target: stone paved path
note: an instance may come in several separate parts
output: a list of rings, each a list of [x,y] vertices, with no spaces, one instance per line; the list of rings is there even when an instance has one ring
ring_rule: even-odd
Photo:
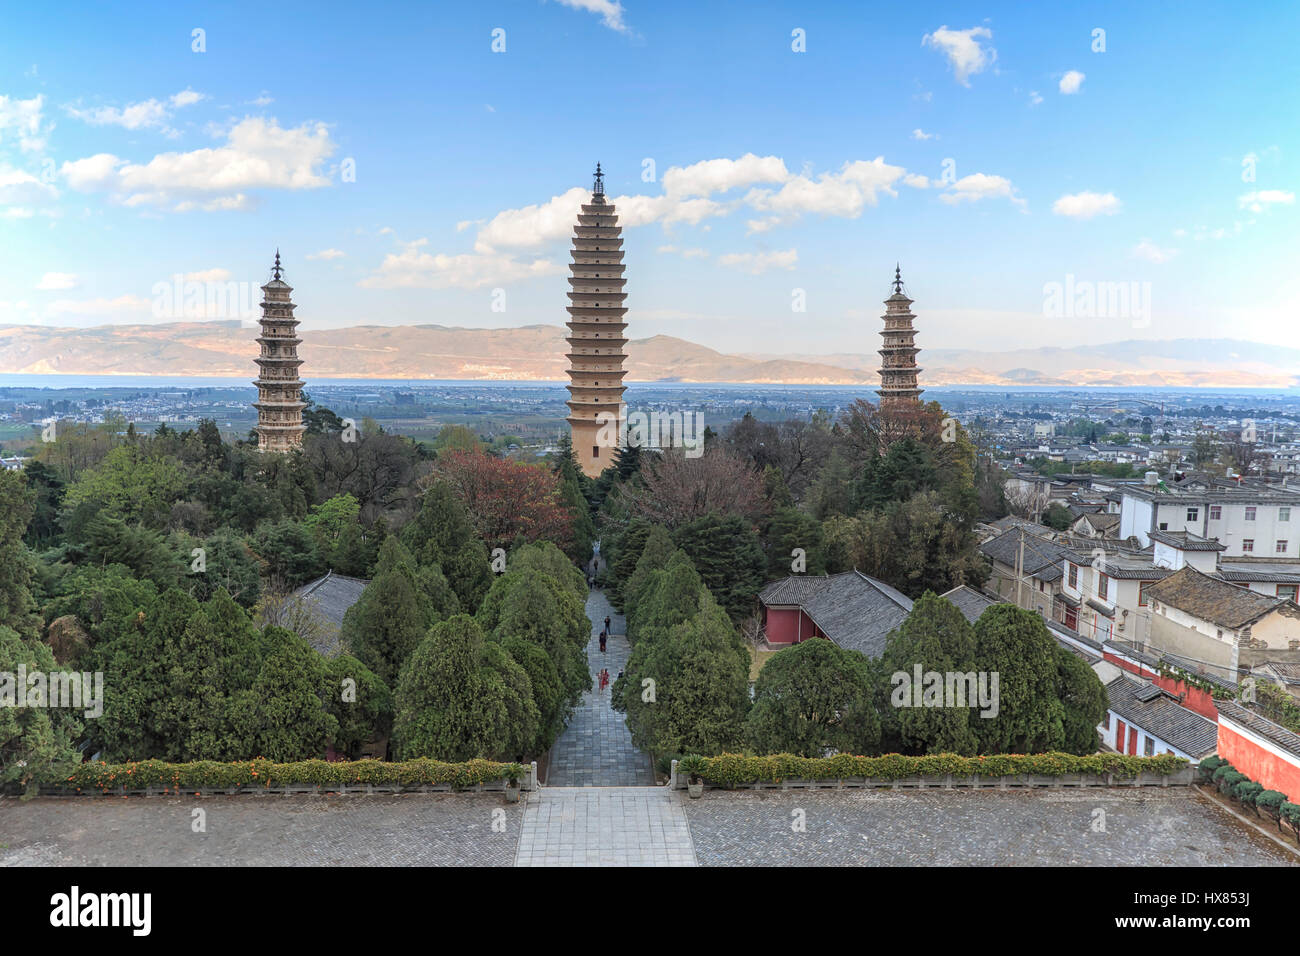
[[[521,866],[695,866],[695,855],[682,795],[671,792],[665,787],[546,788],[528,795],[515,865]]]
[[[600,691],[596,676],[602,668],[608,668],[611,684],[625,665],[630,651],[623,617],[615,612],[602,591],[592,590],[585,609],[593,627],[586,653],[593,678],[593,690],[585,692],[568,725],[554,744],[550,756],[546,787],[620,787],[655,786],[655,779],[649,756],[634,746],[623,715],[611,709],[609,688]],[[598,636],[606,616],[612,617],[612,635],[603,654],[599,649]]]

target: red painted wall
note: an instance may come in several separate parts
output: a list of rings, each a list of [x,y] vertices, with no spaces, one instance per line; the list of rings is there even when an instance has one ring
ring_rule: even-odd
[[[823,636],[809,617],[801,609],[789,608],[765,607],[764,612],[767,640],[769,644],[791,644],[813,637]]]
[[[1263,749],[1253,742],[1220,722],[1218,729],[1217,754],[1227,760],[1239,771],[1266,788],[1283,792],[1291,802],[1300,802],[1300,758],[1296,758],[1296,762],[1289,762]]]
[[[1218,711],[1211,694],[1202,689],[1187,685],[1184,681],[1162,676],[1146,667],[1108,651],[1103,651],[1104,659],[1127,671],[1149,679],[1166,691],[1182,697],[1181,705],[1215,722],[1218,718]]]

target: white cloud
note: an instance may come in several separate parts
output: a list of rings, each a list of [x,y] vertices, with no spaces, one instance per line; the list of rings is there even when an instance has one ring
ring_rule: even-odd
[[[893,185],[906,175],[905,168],[886,164],[881,156],[871,161],[858,160],[845,163],[838,173],[825,173],[814,180],[803,174],[793,177],[778,190],[754,188],[745,197],[745,202],[757,211],[775,213],[782,221],[808,213],[857,218],[865,206],[877,206],[880,192],[895,196]]]
[[[1088,191],[1079,193],[1063,195],[1054,202],[1052,210],[1055,214],[1078,219],[1089,219],[1099,215],[1113,215],[1121,211],[1122,203],[1113,193],[1100,194]]]
[[[264,107],[274,102],[274,98],[269,95],[267,91],[263,90],[259,95],[259,96],[248,102],[248,105],[253,105],[261,107]]]
[[[530,248],[570,236],[581,204],[590,201],[590,191],[581,187],[575,187],[558,196],[554,196],[547,202],[499,212],[479,228],[474,250],[482,254],[488,254],[499,248]]]
[[[948,185],[938,198],[943,202],[950,205],[956,205],[965,202],[974,202],[989,198],[1007,198],[1014,204],[1022,207],[1026,204],[1024,199],[1018,195],[1012,183],[1004,177],[979,173],[975,173],[962,178]]]
[[[39,95],[30,99],[23,100],[0,95],[0,145],[4,142],[10,131],[16,132],[21,150],[28,152],[39,152],[45,148],[45,137],[51,127],[45,127],[43,121],[43,96]]]
[[[108,106],[83,109],[69,105],[64,109],[73,117],[96,126],[114,125],[130,130],[157,128],[168,134],[176,133],[168,127],[168,122],[176,109],[192,105],[204,99],[205,95],[187,88],[162,101],[153,98],[120,108]]]
[[[927,134],[922,129],[918,128],[913,130],[911,135],[913,139],[918,140],[925,141],[938,138],[936,134]]]
[[[1162,264],[1168,262],[1178,254],[1178,250],[1161,248],[1148,239],[1144,238],[1131,250],[1134,257],[1158,264]]]
[[[319,252],[307,255],[305,258],[309,260],[331,260],[343,257],[347,254],[334,248],[329,248]]]
[[[527,262],[496,253],[447,255],[422,252],[421,248],[428,240],[417,240],[406,245],[401,252],[388,254],[376,273],[362,280],[360,286],[371,288],[420,288],[439,289],[455,287],[465,289],[472,289],[547,275],[560,274],[566,270],[558,263],[543,258]]]
[[[38,283],[35,289],[43,291],[64,290],[76,287],[78,283],[78,277],[74,274],[68,273],[46,272]]]
[[[724,158],[702,161],[686,167],[672,167],[663,174],[663,190],[666,195],[681,198],[710,195],[760,183],[782,183],[792,178],[783,160],[775,156],[759,156],[749,153],[735,160]]]
[[[558,0],[562,5],[575,9],[599,14],[602,18],[602,23],[609,28],[618,32],[628,32],[628,28],[623,20],[625,11],[621,3],[616,0]]]
[[[921,174],[908,173],[903,178],[904,184],[910,187],[921,189],[929,188],[930,184],[929,178]]]
[[[0,206],[28,206],[41,204],[58,196],[58,190],[53,186],[22,170],[0,165]]]
[[[1029,103],[1032,107],[1040,104],[1045,100],[1038,91],[1030,91],[1029,98]]]
[[[1296,197],[1293,192],[1281,190],[1256,190],[1243,195],[1238,198],[1238,208],[1246,208],[1253,212],[1261,212],[1267,207],[1275,205],[1293,205]]]
[[[1080,90],[1085,78],[1085,74],[1076,70],[1070,70],[1063,75],[1059,82],[1059,93],[1069,95],[1077,94]]]
[[[992,33],[987,27],[975,27],[965,30],[951,30],[944,25],[934,32],[923,37],[922,44],[938,49],[946,55],[958,82],[969,87],[969,77],[983,71],[996,60],[996,50],[990,46],[981,46],[980,39],[992,40]]]
[[[284,130],[273,120],[250,116],[229,129],[226,146],[159,154],[145,164],[134,164],[107,153],[64,163],[60,171],[70,186],[79,191],[107,191],[126,206],[176,204],[177,211],[193,209],[216,210],[246,208],[251,202],[241,190],[258,188],[296,190],[324,187],[330,182],[320,169],[335,149],[325,124],[317,123]]]
[[[793,269],[798,259],[797,250],[792,248],[784,251],[753,253],[731,253],[720,256],[717,261],[723,266],[733,266],[755,275],[768,271],[774,268]]]

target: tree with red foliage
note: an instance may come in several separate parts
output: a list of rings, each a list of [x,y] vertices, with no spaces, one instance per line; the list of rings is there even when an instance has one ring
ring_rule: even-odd
[[[546,467],[500,458],[481,452],[457,450],[445,453],[437,460],[436,471],[453,489],[470,514],[476,530],[489,548],[509,548],[520,535],[528,542],[543,540],[553,542],[562,549],[567,547],[572,537],[572,515],[562,498],[559,478]]]

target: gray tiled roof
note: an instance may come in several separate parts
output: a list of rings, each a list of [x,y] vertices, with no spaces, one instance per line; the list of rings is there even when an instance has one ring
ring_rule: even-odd
[[[1219,542],[1217,538],[1208,539],[1185,531],[1165,531],[1155,530],[1148,533],[1149,539],[1186,551],[1226,551],[1226,547]]]
[[[1257,593],[1200,572],[1189,565],[1146,589],[1146,594],[1149,598],[1221,627],[1232,629],[1244,627],[1268,613],[1289,604],[1286,600]]]
[[[309,637],[309,642],[317,651],[326,656],[335,656],[341,649],[339,638],[344,615],[351,606],[356,603],[369,581],[330,573],[297,589],[293,595],[315,614],[320,623],[319,634]]]
[[[1024,549],[1023,568],[1025,575],[1047,581],[1058,580],[1063,574],[1062,563],[1066,550],[1056,543],[1026,532],[1024,536]],[[1017,530],[1010,530],[979,545],[979,550],[988,557],[1006,566],[1015,568],[1020,550],[1021,533]]]
[[[1300,757],[1300,736],[1266,718],[1254,711],[1229,700],[1216,701],[1221,719],[1226,718],[1265,738],[1290,753]]]
[[[986,609],[993,604],[1003,603],[1002,599],[990,596],[965,584],[939,595],[954,604],[973,625]]]
[[[1111,703],[1108,708],[1130,724],[1150,733],[1170,745],[1198,760],[1213,753],[1217,747],[1218,724],[1182,706],[1164,692],[1145,701],[1141,698],[1152,693],[1146,689],[1155,686],[1147,682],[1121,676],[1105,686]]]
[[[825,635],[841,647],[856,650],[870,657],[880,657],[888,634],[901,625],[912,607],[912,600],[883,582],[856,571],[852,571],[818,578],[791,577],[768,585],[760,595],[760,599],[766,606],[799,604]]]

